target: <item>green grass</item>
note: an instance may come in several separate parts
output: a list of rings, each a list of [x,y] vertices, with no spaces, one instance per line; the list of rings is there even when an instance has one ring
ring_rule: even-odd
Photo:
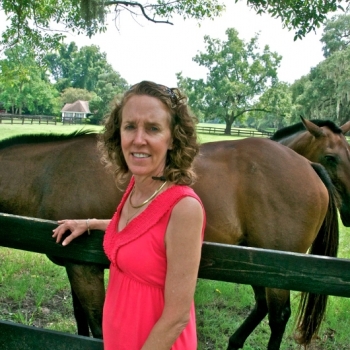
[[[71,303],[70,287],[63,267],[55,265],[44,255],[0,247],[0,319],[70,333],[77,333]],[[195,298],[197,317],[197,324],[199,343],[198,350],[217,350],[226,349],[228,338],[244,320],[253,305],[253,294],[250,286],[207,280],[198,280]],[[320,338],[312,349],[342,350],[349,349],[348,322],[350,315],[350,299],[335,297],[330,297],[327,315],[320,332]],[[265,319],[248,339],[243,349],[265,349],[270,334],[267,319]],[[294,317],[299,299],[297,292],[292,292],[292,317],[288,324],[282,344],[281,350],[292,349],[299,349],[293,338],[293,327]],[[348,229],[342,228],[342,240],[350,233]],[[340,256],[349,255],[348,246],[345,253],[341,246]]]
[[[57,125],[37,124],[10,124],[2,123],[0,126],[0,139],[3,139],[20,134],[28,134],[47,133],[64,134],[72,132],[76,130],[85,129],[94,130],[98,132],[102,130],[102,126],[88,125],[62,125],[62,123],[58,123]],[[216,141],[225,140],[240,139],[232,136],[224,135],[217,135],[199,134],[198,137],[201,143]],[[223,127],[223,125],[220,126]]]
[[[254,298],[252,288],[247,285],[242,285],[217,281],[198,280],[195,297],[197,317],[197,324],[199,343],[198,350],[226,349],[228,339],[245,319],[254,305]],[[348,330],[350,315],[350,298],[345,298],[330,296],[326,316],[319,333],[319,337],[310,348],[310,350],[350,350]],[[253,350],[266,349],[270,333],[267,317],[263,321],[249,337],[245,343],[244,350]],[[288,323],[281,346],[281,350],[301,349],[294,340],[294,323],[299,301],[299,292],[291,291],[292,315]],[[348,238],[350,234],[350,228],[346,228],[340,223],[340,247],[338,257],[350,259],[350,246]]]
[[[44,328],[69,332],[75,332],[75,322],[72,314],[71,297],[69,283],[64,269],[50,262],[45,255],[27,252],[8,248],[0,247],[0,284],[1,288],[0,301],[0,319]]]
[[[74,125],[62,125],[62,123],[57,123],[57,125],[51,124],[16,124],[2,123],[0,126],[0,139],[8,138],[16,135],[23,134],[51,133],[60,134],[65,134],[70,133],[76,130],[86,129],[99,131],[103,129],[101,126],[91,125],[78,125],[80,124]]]
[[[76,330],[71,301],[70,286],[63,267],[55,265],[47,259],[45,255],[0,247],[0,319],[76,334]],[[199,343],[198,350],[217,350],[226,349],[228,338],[244,320],[254,303],[253,293],[250,286],[207,280],[198,280],[195,298],[197,314],[197,323]],[[310,349],[327,350],[350,350],[348,331],[350,315],[350,299],[330,296],[326,318],[320,330],[319,338]],[[21,133],[36,133],[43,132],[66,133],[82,128],[82,125],[20,125],[0,124],[0,139]],[[243,350],[254,350],[265,349],[270,333],[266,318],[248,339]],[[300,293],[292,292],[292,317],[288,323],[282,344],[281,350],[300,349],[293,339],[293,324]],[[340,225],[341,232],[339,257],[350,258],[350,245],[349,238],[350,230]],[[225,135],[210,135],[200,134],[200,142],[207,142],[235,138]],[[93,127],[98,131],[102,127]]]

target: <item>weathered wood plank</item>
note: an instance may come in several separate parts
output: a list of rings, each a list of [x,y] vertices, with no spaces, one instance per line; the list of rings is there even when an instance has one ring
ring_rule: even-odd
[[[202,251],[201,267],[199,273],[199,277],[201,278],[246,284],[252,284],[289,290],[302,291],[346,297],[350,297],[350,260],[346,259],[338,259],[320,256],[315,256],[279,251],[268,250],[246,247],[233,246],[211,243],[204,243]]]
[[[325,257],[318,257],[301,254],[211,243],[204,242],[203,246],[201,264],[199,274],[200,278],[247,284],[252,284],[291,290],[312,292],[345,297],[350,297],[350,259],[337,259]],[[0,213],[0,246],[3,246],[47,254],[73,260],[102,264],[108,267],[108,261],[102,250],[102,243],[103,231],[92,231],[91,236],[83,235],[66,247],[56,244],[51,236],[52,229],[58,226],[55,222]]]
[[[4,321],[0,321],[0,349],[5,350],[34,350],[43,349],[66,350],[103,350],[103,344],[102,340],[86,337],[60,332],[22,325],[16,323]]]
[[[99,231],[91,231],[90,237],[86,234],[71,242],[68,246],[64,247],[60,244],[56,244],[52,236],[52,230],[57,227],[57,223],[54,221],[30,218],[26,217],[0,213],[0,246],[2,246],[40,253],[73,260],[101,264],[109,266],[109,262],[102,249],[102,242],[103,232]]]

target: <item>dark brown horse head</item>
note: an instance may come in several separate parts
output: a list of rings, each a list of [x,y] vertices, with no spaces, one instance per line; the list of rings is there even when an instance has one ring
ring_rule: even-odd
[[[307,120],[301,117],[302,122],[282,129],[276,132],[271,139],[283,144],[312,161],[323,165],[329,173],[330,177],[338,192],[341,199],[341,204],[339,208],[342,221],[345,226],[350,226],[350,148],[345,135],[350,129],[350,121],[339,127],[329,120]]]

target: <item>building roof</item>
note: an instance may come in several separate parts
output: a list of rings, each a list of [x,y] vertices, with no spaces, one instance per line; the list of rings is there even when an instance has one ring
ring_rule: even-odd
[[[91,113],[89,109],[89,102],[87,101],[78,100],[73,103],[69,103],[65,104],[61,111],[62,112],[76,112],[87,113]]]

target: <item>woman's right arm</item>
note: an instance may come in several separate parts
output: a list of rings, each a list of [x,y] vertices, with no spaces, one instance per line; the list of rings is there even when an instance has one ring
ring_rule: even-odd
[[[56,238],[56,243],[58,243],[62,240],[62,236],[64,235],[67,230],[71,231],[71,234],[64,239],[62,243],[63,246],[67,245],[74,239],[78,237],[87,231],[94,230],[98,230],[105,231],[110,222],[110,219],[106,220],[96,219],[86,219],[82,220],[62,220],[58,221],[59,226],[53,230],[52,238]]]

